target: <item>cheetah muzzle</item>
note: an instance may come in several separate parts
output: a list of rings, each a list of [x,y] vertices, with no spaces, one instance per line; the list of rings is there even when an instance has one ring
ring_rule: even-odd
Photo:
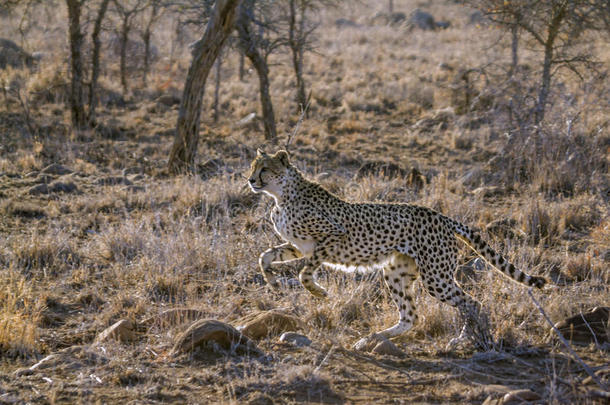
[[[266,282],[272,286],[278,286],[271,269],[272,264],[305,258],[306,264],[299,274],[299,280],[310,293],[317,297],[326,297],[326,290],[314,281],[314,274],[323,263],[346,269],[353,266],[382,266],[384,279],[399,313],[399,320],[395,325],[376,333],[387,338],[397,336],[411,329],[418,316],[414,313],[414,301],[410,288],[419,275],[424,287],[431,296],[458,309],[464,324],[460,337],[454,341],[480,336],[488,331],[477,331],[476,325],[486,324],[480,313],[481,304],[461,289],[454,278],[458,255],[457,238],[463,241],[492,266],[512,279],[528,286],[542,288],[546,281],[543,277],[531,276],[521,271],[494,250],[472,229],[429,208],[401,203],[361,203],[345,201],[327,191],[321,185],[306,179],[298,169],[291,164],[286,150],[271,155],[259,150],[252,164],[248,182],[254,193],[266,193],[276,201],[270,216],[275,230],[285,243],[270,248],[260,255],[259,264]]]

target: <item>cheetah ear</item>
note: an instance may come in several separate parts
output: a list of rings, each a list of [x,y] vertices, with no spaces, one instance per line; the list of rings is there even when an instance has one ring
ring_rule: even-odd
[[[257,151],[257,157],[263,157],[268,155],[260,148],[258,148]]]
[[[290,165],[289,156],[286,150],[280,150],[275,154],[275,158],[279,160],[279,161],[283,166],[287,167]]]

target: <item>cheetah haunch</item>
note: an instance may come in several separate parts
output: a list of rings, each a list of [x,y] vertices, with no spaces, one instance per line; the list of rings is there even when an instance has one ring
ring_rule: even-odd
[[[429,208],[401,203],[354,203],[345,201],[332,194],[317,183],[307,180],[299,170],[290,163],[288,153],[282,150],[271,156],[260,150],[252,163],[249,184],[255,193],[263,192],[274,198],[275,204],[271,217],[275,230],[286,242],[267,250],[259,256],[259,264],[266,283],[278,287],[270,265],[302,258],[308,260],[298,277],[307,290],[316,297],[326,297],[326,290],[314,281],[314,273],[323,263],[346,270],[355,267],[382,266],[385,281],[399,312],[399,321],[394,325],[378,333],[385,337],[394,337],[411,329],[417,317],[414,311],[414,301],[409,288],[419,274],[428,293],[441,301],[459,309],[464,325],[460,337],[451,342],[474,337],[480,324],[480,303],[461,289],[454,278],[458,253],[456,237],[464,242],[495,268],[511,278],[528,286],[543,287],[546,281],[543,277],[530,276],[521,271],[494,250],[472,229]]]

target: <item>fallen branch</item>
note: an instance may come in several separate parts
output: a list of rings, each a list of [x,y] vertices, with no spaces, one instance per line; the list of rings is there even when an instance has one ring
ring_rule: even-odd
[[[561,341],[568,350],[574,361],[575,361],[581,365],[585,371],[597,385],[605,391],[608,391],[608,389],[595,374],[591,368],[576,354],[568,342],[564,337],[560,331],[556,328],[550,319],[534,296],[532,292],[532,288],[528,289],[528,294],[533,302],[545,319],[551,326],[552,330],[557,334]]]

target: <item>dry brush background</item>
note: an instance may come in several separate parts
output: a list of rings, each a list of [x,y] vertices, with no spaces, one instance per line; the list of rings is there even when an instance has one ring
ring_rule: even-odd
[[[256,74],[247,65],[244,80],[238,78],[238,51],[225,49],[220,71],[218,122],[212,118],[214,72],[205,92],[197,174],[171,177],[166,170],[183,83],[190,61],[187,44],[199,38],[202,27],[178,26],[173,14],[162,15],[151,36],[157,54],[144,85],[137,51],[130,55],[130,90],[125,94],[119,80],[117,56],[112,47],[116,17],[109,18],[104,36],[97,126],[91,130],[73,131],[68,110],[69,58],[64,2],[30,2],[26,19],[23,5],[0,17],[0,35],[42,55],[34,68],[4,66],[0,71],[0,220],[0,403],[185,402],[268,403],[298,402],[427,403],[510,403],[507,392],[527,388],[533,400],[556,403],[602,403],[605,393],[555,338],[525,288],[482,266],[465,247],[458,274],[464,287],[484,304],[498,344],[491,352],[444,351],[445,344],[458,333],[456,311],[432,299],[416,284],[416,306],[420,319],[414,330],[395,340],[399,352],[393,354],[355,352],[350,346],[361,337],[394,323],[395,310],[378,276],[319,272],[331,295],[324,302],[313,298],[294,282],[300,263],[278,267],[286,286],[279,294],[266,289],[256,266],[259,253],[279,241],[267,219],[272,202],[248,191],[244,177],[257,147],[277,148],[263,140]],[[477,228],[518,267],[553,280],[552,287],[534,295],[554,322],[610,303],[610,223],[609,43],[603,35],[591,33],[585,44],[602,64],[581,79],[565,69],[556,72],[545,121],[538,128],[516,131],[508,111],[535,88],[540,66],[539,52],[525,44],[521,50],[519,75],[507,82],[506,70],[510,63],[510,37],[458,1],[394,1],[394,9],[408,14],[418,7],[451,24],[447,29],[424,30],[381,14],[387,7],[373,2],[346,2],[317,11],[316,49],[305,57],[305,79],[312,91],[309,113],[288,146],[295,164],[341,197],[357,200],[407,202],[429,206]],[[216,319],[236,327],[252,324],[258,314],[274,310],[263,333],[253,333],[252,345],[209,343],[193,351],[174,347],[196,319]],[[280,145],[285,145],[297,122],[294,80],[287,51],[270,55],[271,87]],[[608,387],[608,313],[600,334],[572,347]],[[303,346],[277,341],[280,331],[297,331],[313,341]],[[111,336],[100,336],[111,324],[124,320]],[[255,111],[255,119],[239,121]]]

